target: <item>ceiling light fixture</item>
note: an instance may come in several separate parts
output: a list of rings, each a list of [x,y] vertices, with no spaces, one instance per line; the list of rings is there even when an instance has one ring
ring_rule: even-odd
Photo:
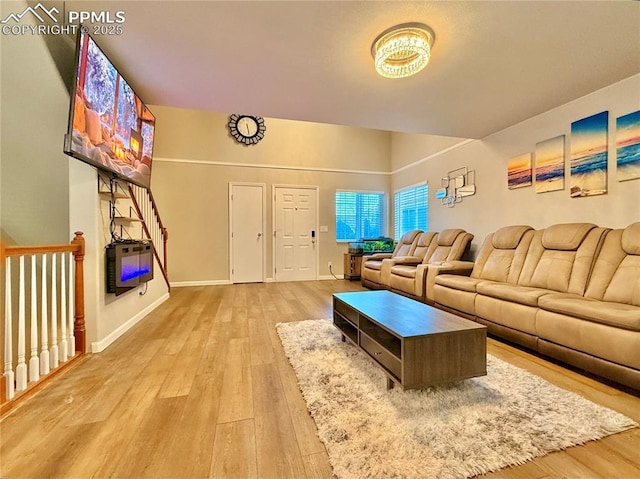
[[[393,27],[381,33],[374,41],[371,48],[371,52],[375,60],[376,71],[382,76],[388,78],[401,78],[413,75],[422,70],[428,63],[435,38],[435,34],[431,28],[423,24],[417,23],[405,23]]]

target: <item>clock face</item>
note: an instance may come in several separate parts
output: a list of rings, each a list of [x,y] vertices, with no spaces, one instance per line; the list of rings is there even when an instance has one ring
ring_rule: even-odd
[[[229,118],[228,126],[231,136],[239,143],[250,145],[256,144],[263,138],[266,127],[263,118],[254,116],[233,114]]]
[[[252,137],[256,134],[258,130],[258,126],[257,121],[253,118],[244,116],[240,118],[237,123],[237,129],[240,133],[242,135],[246,137]]]

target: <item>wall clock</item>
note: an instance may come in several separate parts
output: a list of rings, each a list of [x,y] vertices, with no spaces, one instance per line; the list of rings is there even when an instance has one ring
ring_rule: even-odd
[[[262,117],[247,115],[232,114],[229,118],[228,125],[229,132],[236,142],[248,145],[253,145],[258,143],[264,137],[264,133],[266,129],[265,123]]]

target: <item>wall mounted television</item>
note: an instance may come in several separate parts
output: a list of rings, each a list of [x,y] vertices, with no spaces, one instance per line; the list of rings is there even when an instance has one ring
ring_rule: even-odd
[[[140,186],[149,188],[150,183],[155,127],[155,117],[137,95],[89,34],[80,31],[77,39],[75,73],[70,106],[68,129],[65,139],[64,153]]]

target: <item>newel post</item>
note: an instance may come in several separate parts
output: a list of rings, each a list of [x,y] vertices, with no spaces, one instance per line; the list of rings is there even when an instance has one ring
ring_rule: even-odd
[[[75,236],[71,243],[77,246],[73,253],[75,264],[75,283],[74,288],[75,294],[74,298],[75,306],[74,324],[75,346],[76,352],[82,353],[86,352],[86,336],[85,325],[84,302],[84,289],[83,266],[83,262],[85,251],[85,241],[82,232],[75,232]]]

